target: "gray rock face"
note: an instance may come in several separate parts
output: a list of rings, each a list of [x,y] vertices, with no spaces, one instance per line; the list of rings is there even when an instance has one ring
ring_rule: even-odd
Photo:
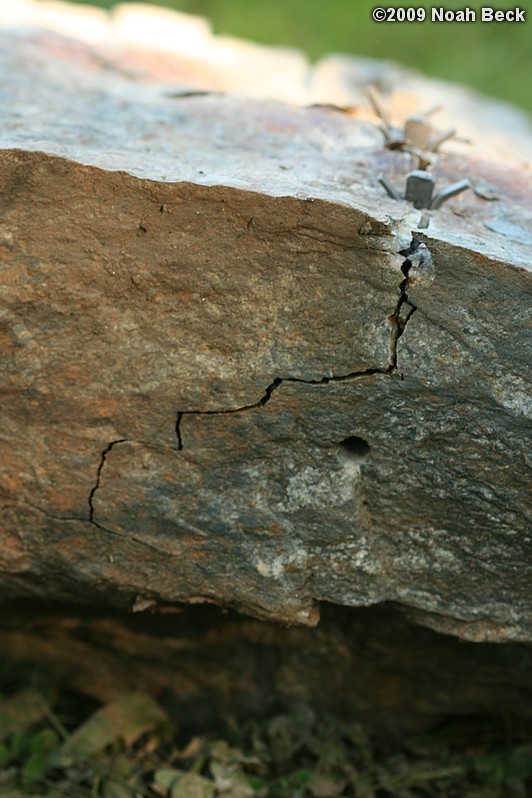
[[[2,514],[1,595],[80,599],[122,606],[208,601],[285,623],[316,624],[322,600],[353,607],[393,601],[423,624],[473,640],[532,640],[528,460],[530,449],[530,190],[523,174],[504,159],[487,161],[451,143],[434,170],[440,186],[468,175],[472,181],[488,180],[500,200],[491,202],[469,190],[431,213],[428,228],[408,202],[388,198],[376,178],[382,170],[397,187],[418,160],[411,153],[386,150],[377,124],[326,108],[296,108],[265,100],[211,95],[171,98],[163,85],[128,77],[100,63],[90,48],[51,33],[0,30],[5,114],[0,133],[1,390],[4,396],[0,467]],[[432,258],[423,269],[400,253],[412,238],[426,243]]]

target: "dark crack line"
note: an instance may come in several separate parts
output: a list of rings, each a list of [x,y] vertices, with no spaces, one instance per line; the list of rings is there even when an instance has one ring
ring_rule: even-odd
[[[23,498],[14,505],[16,506],[20,505],[23,506],[27,506],[31,508],[38,513],[40,513],[46,517],[52,520],[61,521],[75,521],[84,523],[86,519],[82,517],[72,516],[62,516],[53,514],[42,508],[38,506]]]
[[[412,261],[409,257],[414,254],[421,244],[417,239],[412,238],[409,248],[405,250],[402,250],[398,253],[406,257],[401,266],[401,270],[404,276],[399,286],[400,295],[396,306],[393,313],[389,318],[392,327],[390,343],[390,358],[388,372],[389,374],[397,369],[398,355],[398,341],[403,334],[410,319],[418,308],[409,300],[407,291],[409,284],[409,274],[412,267]],[[402,313],[405,307],[409,308],[406,314]]]
[[[392,328],[390,339],[390,357],[387,369],[379,368],[369,369],[349,373],[345,375],[335,375],[314,380],[309,380],[293,377],[281,377],[275,378],[266,389],[262,397],[255,403],[234,408],[218,410],[195,410],[179,411],[177,415],[175,429],[178,450],[182,451],[184,447],[181,427],[184,417],[188,415],[222,415],[238,413],[254,410],[264,406],[269,402],[274,392],[284,382],[288,382],[312,385],[326,385],[330,383],[349,381],[365,376],[376,374],[388,375],[397,370],[397,357],[398,341],[417,308],[409,299],[407,291],[409,284],[409,274],[413,264],[420,256],[422,243],[413,237],[408,248],[399,252],[405,259],[400,267],[404,277],[399,286],[399,298],[396,306],[389,319]],[[282,232],[294,232],[316,240],[321,240],[299,229]],[[404,315],[404,307],[409,308]]]
[[[181,430],[181,426],[184,416],[193,415],[226,415],[239,413],[254,410],[265,406],[270,400],[274,392],[279,388],[282,383],[287,382],[312,385],[326,385],[330,383],[344,382],[356,379],[360,377],[376,374],[387,374],[389,370],[377,368],[378,369],[367,369],[362,371],[352,372],[345,375],[339,375],[312,380],[308,380],[294,377],[275,378],[266,389],[262,397],[255,403],[235,408],[216,410],[198,410],[178,411],[177,416],[175,430],[177,441],[177,448],[180,452],[184,449]]]
[[[97,470],[95,483],[89,494],[88,500],[89,510],[89,521],[97,526],[99,526],[94,520],[94,514],[95,510],[94,505],[94,497],[100,485],[101,475],[107,456],[114,446],[128,440],[126,439],[120,439],[110,442],[107,447],[103,450]],[[99,528],[104,529],[104,526]]]
[[[167,553],[165,549],[162,549],[138,538],[123,534],[108,528],[97,522],[92,518],[88,519],[74,516],[58,516],[54,515],[24,499],[18,502],[13,506],[27,506],[51,520],[63,523],[71,522],[75,522],[84,524],[89,523],[109,535],[133,542],[150,549],[158,553]],[[126,438],[124,441],[116,441],[106,449],[105,454],[107,454],[115,443],[125,442]],[[25,541],[20,536],[17,531],[17,535],[22,545],[25,545]],[[93,496],[94,490],[91,492]]]
[[[149,549],[159,554],[167,554],[166,550],[153,545],[136,537],[110,529],[89,518],[89,522],[98,529],[113,537],[120,538],[128,542],[132,542]],[[116,443],[123,442],[121,441],[117,441]]]
[[[391,350],[388,372],[397,370],[398,354],[398,341],[403,334],[408,322],[417,309],[408,299],[407,294],[403,293],[400,298],[394,312],[390,317],[392,327],[390,351]],[[410,308],[406,316],[401,317],[401,309],[406,305]]]
[[[177,448],[179,451],[183,450],[183,442],[181,432],[181,423],[183,418],[184,412],[178,412],[176,421],[175,432],[177,440]]]
[[[180,100],[201,97],[212,96],[217,97],[221,96],[224,92],[207,90],[186,90],[182,91],[164,91],[162,97],[169,99],[173,99]]]

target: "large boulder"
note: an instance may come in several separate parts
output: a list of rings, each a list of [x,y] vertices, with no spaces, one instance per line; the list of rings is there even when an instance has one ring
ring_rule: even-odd
[[[2,529],[0,596],[82,601],[137,609],[184,602],[213,602],[254,616],[292,624],[316,624],[321,601],[354,607],[393,602],[422,624],[472,640],[532,640],[528,463],[530,448],[530,185],[522,163],[530,151],[530,129],[524,115],[475,98],[495,128],[471,144],[447,142],[433,170],[439,188],[467,176],[473,187],[428,213],[387,195],[378,179],[382,172],[401,195],[407,173],[419,165],[415,152],[387,146],[369,107],[357,113],[208,90],[209,48],[192,62],[168,47],[163,62],[187,77],[174,82],[155,70],[156,52],[127,39],[124,12],[114,21],[98,12],[98,44],[60,30],[43,4],[24,4],[24,19],[5,1],[0,7],[0,87],[3,105],[0,139],[1,388],[4,396],[0,462]],[[457,96],[457,127],[477,129],[464,110],[468,93],[444,86],[445,97]],[[346,88],[344,60],[342,70],[327,72],[331,101]],[[368,76],[358,61],[351,62],[354,105]],[[255,59],[270,57],[270,74],[296,55],[269,53],[258,47]],[[504,147],[499,146],[504,124],[514,129]]]

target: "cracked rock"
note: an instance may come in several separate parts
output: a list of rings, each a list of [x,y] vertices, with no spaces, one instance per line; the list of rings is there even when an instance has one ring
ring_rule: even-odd
[[[414,167],[412,154],[387,151],[376,123],[327,108],[295,107],[267,99],[195,91],[192,71],[186,98],[176,98],[168,81],[135,68],[125,74],[104,46],[36,27],[19,26],[0,28],[0,85],[4,108],[0,131],[0,378],[4,398],[0,464],[2,531],[0,597],[73,598],[127,608],[142,603],[210,602],[287,624],[316,624],[321,601],[353,607],[392,602],[419,622],[469,640],[532,641],[529,492],[530,389],[529,378],[530,251],[526,243],[489,226],[493,206],[471,191],[449,201],[418,231],[410,204],[386,196],[376,177],[386,163],[394,183]],[[436,168],[442,185],[468,173],[494,185],[506,215],[527,230],[532,197],[525,175],[507,160],[450,143]],[[416,245],[405,254],[405,218]]]

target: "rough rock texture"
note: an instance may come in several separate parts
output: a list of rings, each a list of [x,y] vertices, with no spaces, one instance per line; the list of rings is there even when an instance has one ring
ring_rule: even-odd
[[[53,0],[0,0],[0,25],[10,28],[10,38],[22,34],[15,44],[21,61],[35,55],[35,39],[44,40],[56,59],[55,68],[48,57],[40,60],[39,69],[60,71],[63,85],[69,82],[68,70],[75,61],[84,71],[72,74],[70,84],[79,87],[92,87],[96,99],[103,81],[110,88],[109,77],[112,72],[115,87],[119,77],[123,79],[120,91],[123,113],[128,100],[135,103],[140,81],[167,97],[187,95],[191,92],[230,92],[302,105],[321,103],[347,106],[359,116],[368,117],[367,86],[374,85],[388,95],[391,114],[395,118],[441,105],[436,118],[440,128],[459,126],[460,137],[467,152],[473,141],[475,150],[499,157],[511,157],[521,164],[532,159],[532,129],[529,115],[503,102],[491,100],[466,87],[428,78],[392,62],[336,54],[328,55],[312,65],[303,53],[294,49],[264,46],[227,36],[213,35],[209,22],[203,18],[145,4],[127,3],[115,5],[110,11]],[[55,93],[50,111],[58,111],[61,100]],[[69,109],[77,98],[71,94],[65,104]],[[28,27],[33,28],[33,42],[28,39]],[[102,123],[103,117],[91,120],[93,124]],[[128,144],[122,138],[119,150]],[[15,71],[10,80],[18,79]]]
[[[0,131],[0,326],[2,411],[0,595],[5,599],[28,596],[101,602],[120,607],[208,601],[286,623],[316,624],[321,601],[353,606],[395,602],[423,624],[473,640],[532,640],[530,590],[529,451],[530,193],[528,174],[516,165],[528,148],[524,131],[512,154],[496,155],[496,146],[449,144],[434,169],[439,186],[467,176],[499,198],[492,202],[469,190],[432,213],[429,226],[417,231],[421,213],[385,194],[376,177],[382,170],[397,187],[418,161],[412,154],[386,149],[375,121],[324,108],[296,108],[270,100],[171,91],[152,74],[124,73],[112,44],[93,46],[41,28],[14,27],[3,2],[4,28],[0,28],[0,75],[4,114]],[[411,233],[430,248],[432,263],[426,270],[404,266]],[[129,57],[152,62],[133,42]],[[517,138],[520,117],[509,112]]]

